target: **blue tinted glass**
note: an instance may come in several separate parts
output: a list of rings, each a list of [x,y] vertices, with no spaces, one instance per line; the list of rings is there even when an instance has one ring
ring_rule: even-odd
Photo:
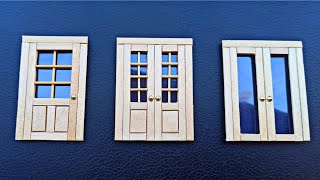
[[[138,54],[136,53],[132,53],[131,56],[131,63],[138,63]]]
[[[169,62],[169,58],[168,54],[163,54],[162,57],[162,62]]]
[[[147,75],[147,67],[143,66],[141,66],[140,69],[140,75]]]
[[[178,62],[178,59],[177,54],[171,54],[171,62]]]
[[[147,92],[145,91],[141,91],[140,94],[140,102],[147,102]]]
[[[38,65],[52,65],[53,63],[53,52],[39,52],[38,55]]]
[[[168,92],[166,91],[162,91],[162,102],[167,103],[168,101]]]
[[[70,51],[60,51],[62,52],[57,52],[57,65],[72,65],[72,52]]]
[[[176,66],[171,66],[171,70],[170,75],[178,75],[178,67]]]
[[[277,55],[279,56],[272,56],[271,59],[272,78],[273,92],[273,96],[274,110],[276,126],[276,133],[279,134],[292,134],[294,133],[293,126],[293,120],[291,110],[291,101],[290,84],[289,79],[288,60],[287,56],[282,56]]]
[[[136,66],[131,66],[131,75],[138,75],[138,67]]]
[[[131,78],[131,88],[138,88],[138,78]]]
[[[45,82],[49,82],[47,81],[51,82],[52,80],[52,69],[37,69],[37,81]]]
[[[162,69],[162,75],[168,75],[168,66],[163,66]]]
[[[140,88],[147,88],[147,78],[140,78]]]
[[[238,68],[238,81],[239,99],[240,117],[240,121],[241,133],[259,134],[258,110],[256,89],[255,60],[254,56],[247,55],[249,56],[238,56],[237,60]]]
[[[136,91],[131,91],[131,102],[138,102],[138,92]]]
[[[70,86],[68,85],[56,85],[55,88],[55,93],[54,97],[57,98],[70,98]]]
[[[147,54],[145,53],[140,53],[140,63],[147,63]]]
[[[168,78],[162,78],[162,88],[168,88]]]
[[[171,80],[170,84],[171,88],[178,88],[178,79],[176,78],[171,78]]]
[[[178,92],[174,91],[169,92],[171,93],[171,102],[174,103],[172,102],[177,102],[177,93]]]
[[[36,88],[36,98],[50,98],[51,96],[51,85],[37,85]]]
[[[69,69],[57,69],[56,72],[56,80],[54,81],[63,82],[71,82],[71,70]]]

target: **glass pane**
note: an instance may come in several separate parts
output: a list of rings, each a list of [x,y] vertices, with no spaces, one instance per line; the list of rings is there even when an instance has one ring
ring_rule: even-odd
[[[140,94],[140,102],[147,102],[147,91],[141,91]]]
[[[52,80],[52,69],[37,69],[37,81],[45,82],[49,82],[47,81],[51,82]]]
[[[172,52],[171,57],[171,62],[178,62],[178,59],[177,54],[173,54]]]
[[[178,75],[178,67],[176,66],[171,66],[171,70],[170,75]]]
[[[147,75],[147,67],[143,66],[141,66],[140,69],[140,75]]]
[[[138,78],[131,78],[131,88],[138,88]]]
[[[162,88],[168,88],[168,78],[162,78]]]
[[[131,91],[131,102],[138,102],[138,92],[136,91]]]
[[[282,56],[284,55],[278,56],[271,56],[272,81],[273,89],[273,96],[274,110],[276,126],[276,133],[279,134],[292,134],[294,133],[293,126],[293,121],[291,107],[291,101],[290,84],[289,79],[288,60],[287,56]]]
[[[136,66],[131,66],[131,75],[138,75],[138,67]]]
[[[131,63],[138,63],[138,53],[132,53],[131,56]]]
[[[162,75],[168,75],[168,66],[163,66],[162,69]]]
[[[147,88],[147,78],[141,78],[140,81],[140,88]]]
[[[240,123],[241,133],[259,134],[259,130],[258,109],[257,98],[256,87],[256,83],[255,60],[254,56],[245,55],[243,56],[238,56],[237,60],[238,68],[238,79],[239,97],[240,119]]]
[[[163,103],[167,103],[168,101],[168,92],[166,91],[162,91],[162,101]]]
[[[38,65],[52,65],[53,63],[53,53],[52,51],[50,52],[39,52],[38,55]]]
[[[56,85],[55,88],[55,93],[54,97],[57,98],[70,98],[70,85]]]
[[[57,69],[56,72],[56,77],[55,81],[62,82],[71,82],[71,70],[69,69]]]
[[[140,53],[140,63],[147,63],[147,54],[145,53]]]
[[[178,95],[177,91],[171,91],[171,101],[172,103],[177,102],[177,93]]]
[[[50,98],[51,96],[51,85],[37,85],[36,88],[36,98]]]
[[[178,88],[178,79],[176,78],[171,78],[171,80],[170,84],[171,88]]]
[[[72,65],[72,51],[59,51],[57,54],[57,65]]]
[[[163,54],[162,57],[162,62],[169,62],[169,59],[168,54]]]

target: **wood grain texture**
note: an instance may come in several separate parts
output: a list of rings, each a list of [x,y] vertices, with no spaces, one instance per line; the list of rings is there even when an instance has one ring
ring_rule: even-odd
[[[46,128],[46,132],[54,132],[55,128],[56,111],[56,106],[47,106],[47,115],[46,120],[47,118]]]
[[[68,130],[68,119],[69,111],[69,107],[65,106],[58,106],[56,107],[56,111],[55,128],[55,132],[67,132]]]
[[[148,89],[147,98],[151,96],[154,96],[155,92],[154,86],[155,87],[154,83],[155,79],[154,75],[155,71],[155,66],[154,68],[155,60],[154,45],[148,45],[148,69],[148,73],[147,73],[149,76],[147,80],[147,85]],[[147,120],[147,140],[154,140],[155,136],[155,108],[155,101],[149,101],[148,99],[148,104],[147,111],[148,115]]]
[[[292,47],[302,47],[302,42],[300,41],[278,41],[260,40],[223,40],[222,43],[222,47],[248,47],[252,48],[254,47],[258,48],[271,47],[278,47],[282,48],[283,47],[287,48]]]
[[[25,43],[80,43],[87,44],[88,42],[88,37],[86,36],[29,36],[25,35],[22,37],[22,41]]]
[[[158,96],[162,97],[160,96],[162,95],[161,88],[162,84],[161,77],[162,73],[161,68],[156,68],[157,67],[161,67],[162,57],[162,46],[160,45],[155,45],[155,79],[154,85],[155,89],[155,97]],[[162,106],[162,102],[157,102],[156,100],[155,105],[155,140],[157,140],[158,141],[162,139],[162,133],[161,135],[162,129]]]
[[[181,141],[185,141],[187,137],[186,136],[187,131],[186,120],[186,75],[185,70],[186,72],[185,61],[185,47],[181,45],[179,45],[178,48],[178,64],[179,62],[178,69],[178,73],[179,79],[178,84],[179,90],[178,94],[179,110],[179,140]]]
[[[129,135],[130,129],[130,71],[131,73],[130,66],[130,56],[131,52],[130,50],[131,48],[129,44],[125,44],[124,47],[124,52],[123,67],[124,65],[123,74],[124,74],[123,81],[123,120],[122,139],[124,140],[128,140],[130,139]]]
[[[46,106],[33,106],[32,119],[32,130],[33,132],[46,131]]]
[[[240,120],[239,103],[238,84],[238,80],[237,57],[237,53],[236,48],[230,48],[230,54],[231,74],[231,84],[232,104],[232,109],[233,129],[233,140],[236,141],[240,141]]]

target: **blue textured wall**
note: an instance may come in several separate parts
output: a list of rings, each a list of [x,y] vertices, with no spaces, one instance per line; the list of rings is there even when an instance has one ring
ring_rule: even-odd
[[[319,57],[320,29],[320,3],[302,2],[147,2],[110,2],[0,2],[0,159],[0,178],[19,178],[27,176],[57,178],[75,177],[102,178],[167,178],[182,177],[195,178],[267,178],[271,177],[297,179],[320,176],[320,123],[319,119],[320,99],[319,93],[320,65]],[[221,46],[222,39],[258,39],[281,40],[302,40],[304,44],[304,52],[311,135],[312,141],[300,143],[245,143],[225,143],[224,120],[223,85]],[[195,142],[114,142],[114,123],[116,36],[129,37],[192,37],[194,41],[194,89],[195,121]],[[89,44],[85,136],[85,142],[54,142],[14,141],[15,133],[21,39],[22,34],[29,35],[89,35]]]

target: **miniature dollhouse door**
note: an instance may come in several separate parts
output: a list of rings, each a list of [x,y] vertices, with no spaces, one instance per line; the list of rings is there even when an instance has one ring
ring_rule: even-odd
[[[161,45],[162,39],[138,39],[138,43],[132,43],[131,38],[119,38],[117,48],[117,68],[116,103],[115,140],[151,140],[162,141],[169,140],[180,141],[193,140],[193,118],[192,83],[192,75],[188,73],[189,81],[186,81],[186,53],[185,49],[188,48],[190,53],[188,53],[191,74],[192,73],[192,66],[190,65],[192,61],[192,46],[173,44],[169,39],[170,44]],[[186,98],[186,86],[188,85],[190,94],[188,106],[190,110],[189,116],[189,138],[187,138]],[[150,44],[144,43],[149,40]]]
[[[30,43],[29,57],[26,98],[26,103],[23,140],[76,140],[76,135],[78,99],[79,74],[84,73],[86,71],[80,72],[80,51],[81,45],[73,43],[56,43],[52,44],[38,43]]]

